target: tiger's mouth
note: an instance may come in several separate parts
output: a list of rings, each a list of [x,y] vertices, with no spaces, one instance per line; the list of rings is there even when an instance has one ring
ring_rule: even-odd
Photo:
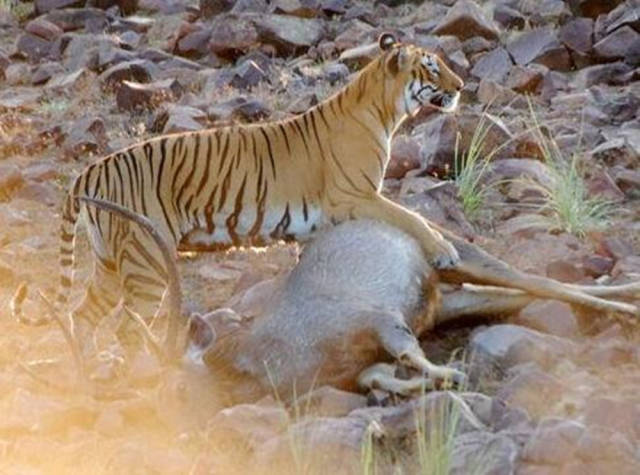
[[[439,93],[431,96],[428,102],[429,104],[437,109],[445,112],[449,112],[454,110],[457,106],[458,101],[459,97],[459,93],[454,94],[444,93]]]

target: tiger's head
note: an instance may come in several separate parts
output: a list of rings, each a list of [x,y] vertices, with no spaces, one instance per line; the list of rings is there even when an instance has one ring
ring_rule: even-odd
[[[430,105],[444,112],[450,112],[456,109],[464,83],[445,63],[438,55],[423,48],[407,44],[398,43],[394,35],[384,32],[379,39],[379,47],[384,53],[382,59],[386,72],[390,73],[394,90],[394,95],[400,102],[395,105],[399,109],[403,109],[407,115],[414,116],[423,106]]]

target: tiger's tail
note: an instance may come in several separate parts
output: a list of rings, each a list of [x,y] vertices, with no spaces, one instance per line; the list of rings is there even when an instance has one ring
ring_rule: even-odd
[[[78,200],[70,192],[65,199],[62,215],[62,222],[60,228],[60,238],[59,261],[60,265],[59,276],[59,284],[54,309],[58,315],[65,308],[68,301],[72,284],[74,257],[73,253],[76,236],[76,229],[80,208]],[[23,311],[23,305],[28,295],[28,284],[22,281],[19,285],[10,302],[12,317],[21,323],[31,326],[39,326],[47,324],[52,320],[52,316],[46,312],[36,317],[26,316]]]

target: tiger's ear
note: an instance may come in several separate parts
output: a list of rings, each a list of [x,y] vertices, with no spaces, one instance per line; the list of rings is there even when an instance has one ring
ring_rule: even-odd
[[[392,54],[387,61],[387,67],[390,72],[395,75],[400,71],[405,69],[409,67],[410,63],[410,55],[406,48],[402,47],[397,49],[397,51]]]
[[[385,32],[387,33],[382,33],[379,38],[378,41],[379,46],[382,51],[386,51],[390,49],[393,45],[397,43],[396,37],[391,33]]]

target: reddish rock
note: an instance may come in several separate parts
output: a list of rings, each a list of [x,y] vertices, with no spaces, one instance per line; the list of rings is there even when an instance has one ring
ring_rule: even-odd
[[[613,267],[614,263],[613,258],[597,255],[591,255],[583,258],[582,262],[582,266],[585,273],[590,277],[597,278],[603,275],[610,273]]]
[[[262,42],[273,45],[281,55],[288,55],[298,53],[306,50],[310,47],[319,43],[324,36],[325,32],[325,27],[323,22],[318,19],[309,19],[279,15],[263,15],[256,18],[254,22]]]
[[[585,431],[585,426],[578,422],[564,419],[554,418],[547,418],[542,421],[531,438],[526,444],[521,455],[523,460],[531,463],[543,465],[559,466],[575,459],[575,453],[578,447],[578,442]],[[552,401],[555,399],[546,399],[545,404]]]
[[[513,64],[509,55],[505,49],[500,47],[481,56],[476,62],[471,70],[471,74],[475,77],[481,80],[486,79],[501,82],[509,72]]]
[[[562,282],[575,283],[583,279],[585,275],[579,265],[580,264],[567,260],[555,260],[547,264],[546,271],[547,276],[551,278]]]
[[[133,110],[141,108],[150,107],[165,102],[171,102],[183,95],[184,89],[180,83],[174,79],[167,79],[165,80],[143,84],[124,80],[116,92],[116,103],[121,110]]]
[[[458,0],[434,29],[433,33],[439,35],[452,35],[457,37],[462,40],[466,40],[475,36],[480,36],[490,40],[497,40],[499,36],[499,31],[496,25],[484,15],[484,13],[477,3],[470,0]]]
[[[571,337],[579,334],[579,329],[578,322],[569,304],[562,302],[546,300],[538,300],[533,302],[523,309],[514,320],[514,323],[522,325],[549,334],[565,337]]]
[[[614,61],[620,59],[624,59],[627,51],[636,40],[640,39],[640,34],[628,26],[623,26],[596,43],[593,47],[594,52],[597,58],[604,61]]]
[[[602,14],[608,13],[621,3],[624,0],[568,0],[568,3],[572,11],[578,16],[584,16],[592,18],[595,18]]]
[[[48,21],[42,17],[39,17],[33,20],[26,24],[25,30],[30,33],[34,35],[44,39],[48,41],[53,41],[63,33],[63,30],[58,26]]]
[[[585,89],[597,84],[621,85],[630,82],[629,74],[633,68],[621,61],[614,63],[590,66],[579,70],[574,80],[575,86],[579,89]]]
[[[395,138],[392,145],[391,156],[386,172],[385,178],[394,178],[398,179],[404,177],[408,171],[421,167],[421,161],[420,144],[415,140],[409,137],[403,135]]]
[[[155,66],[146,60],[134,60],[120,63],[115,65],[104,71],[99,77],[104,86],[117,88],[122,81],[133,81],[141,83],[146,83],[152,81],[152,74]]]
[[[71,7],[83,7],[86,0],[34,0],[34,6],[36,15],[41,15],[48,12],[52,10]]]
[[[507,49],[518,65],[526,65],[533,62],[539,63],[553,70],[567,71],[571,69],[571,64],[568,52],[564,46],[558,39],[556,31],[551,28],[541,28],[525,33],[521,34],[518,38],[508,44]]]
[[[48,41],[38,36],[27,33],[19,36],[16,42],[16,52],[32,62],[36,62],[47,56],[51,49],[51,43]]]
[[[517,10],[503,4],[500,4],[495,7],[493,15],[494,15],[494,20],[506,29],[520,29],[524,28],[526,21],[524,16]]]
[[[545,67],[534,67],[539,65],[534,64],[529,66],[513,66],[509,72],[508,76],[505,83],[506,87],[514,90],[520,93],[535,93],[543,78]]]
[[[604,254],[617,260],[633,255],[633,246],[628,242],[622,238],[616,237],[604,237],[599,243],[599,251]]]
[[[20,169],[14,165],[4,165],[0,165],[0,200],[5,201],[9,200],[12,196],[24,183],[24,178]]]
[[[313,416],[324,417],[337,417],[344,416],[356,409],[366,407],[367,403],[367,398],[359,394],[344,391],[336,389],[330,386],[324,386],[301,397],[298,402],[299,407],[305,407]]]
[[[259,43],[258,33],[252,22],[247,17],[233,15],[218,18],[214,21],[208,45],[210,51],[218,55],[225,57],[236,57],[255,46]]]

